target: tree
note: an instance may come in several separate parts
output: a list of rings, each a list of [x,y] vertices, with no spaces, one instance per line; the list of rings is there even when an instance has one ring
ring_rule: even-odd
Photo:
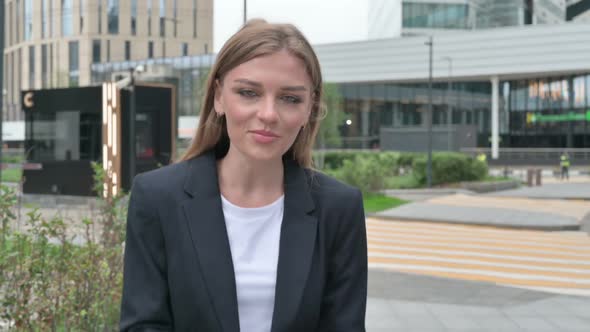
[[[323,102],[326,108],[326,112],[325,117],[322,121],[318,135],[318,148],[323,149],[327,147],[341,147],[341,137],[339,127],[344,122],[345,115],[342,109],[343,103],[343,99],[336,84],[330,83],[325,83],[323,87],[324,91]]]

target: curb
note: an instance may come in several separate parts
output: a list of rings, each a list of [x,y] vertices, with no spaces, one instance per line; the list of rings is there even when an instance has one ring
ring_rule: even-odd
[[[491,227],[501,229],[524,230],[553,231],[580,231],[583,227],[587,227],[586,231],[590,234],[590,213],[586,215],[582,220],[587,219],[587,223],[583,225],[527,225],[505,224],[500,224],[477,222],[466,222],[447,219],[433,219],[423,218],[419,219],[407,217],[397,217],[380,215],[377,213],[370,213],[366,215],[369,217],[385,220],[390,220],[410,222],[426,222],[446,224],[457,225]]]

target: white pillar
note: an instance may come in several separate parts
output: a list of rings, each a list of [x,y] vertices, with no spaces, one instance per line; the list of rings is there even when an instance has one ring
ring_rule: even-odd
[[[491,121],[491,159],[498,159],[499,153],[499,79],[496,75],[491,78],[492,90],[492,98]]]

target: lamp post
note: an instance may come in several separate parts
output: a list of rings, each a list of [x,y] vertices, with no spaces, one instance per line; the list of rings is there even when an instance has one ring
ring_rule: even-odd
[[[431,188],[432,184],[432,70],[433,48],[433,38],[431,35],[428,40],[425,44],[429,47],[429,70],[428,93],[428,101],[427,124],[427,152],[428,156],[427,163],[427,187]]]
[[[447,127],[448,133],[448,150],[451,151],[452,147],[451,141],[452,121],[452,109],[450,101],[450,95],[452,88],[451,84],[452,70],[452,58],[449,56],[445,56],[440,59],[447,61],[448,61],[449,66],[448,77],[448,82],[446,98],[447,106],[447,123],[448,129]]]
[[[244,0],[243,3],[243,22],[244,26],[246,24],[247,16],[247,0]]]
[[[136,127],[136,97],[135,74],[138,73],[143,73],[145,70],[143,65],[140,65],[130,70],[130,81],[128,89],[130,93],[129,98],[130,98],[129,117],[128,119],[129,123],[129,140],[128,144],[129,154],[129,178],[132,182],[135,175],[136,167],[136,133],[135,135]]]

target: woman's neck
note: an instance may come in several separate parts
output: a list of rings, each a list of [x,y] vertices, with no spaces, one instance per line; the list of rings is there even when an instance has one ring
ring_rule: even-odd
[[[222,195],[231,202],[236,205],[243,207],[257,207],[266,205],[272,203],[283,194],[283,180],[284,172],[282,160],[273,161],[255,162],[235,153],[228,153],[224,158],[218,161],[218,175],[219,187]]]

